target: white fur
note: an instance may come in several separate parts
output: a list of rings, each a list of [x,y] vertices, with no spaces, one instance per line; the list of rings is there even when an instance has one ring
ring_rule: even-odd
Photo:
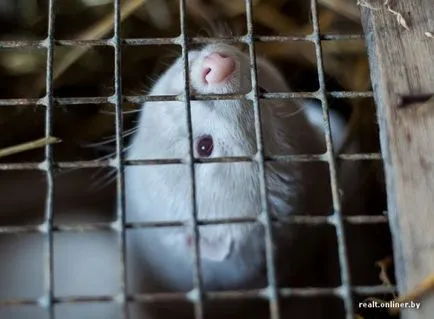
[[[212,252],[201,239],[200,248],[205,250],[202,257],[204,288],[212,290],[263,287],[266,283],[263,271],[264,263],[264,232],[262,226],[250,224],[226,224],[202,227],[201,237],[218,243],[218,238],[225,236],[228,240],[220,242],[220,250],[226,251],[229,245],[233,245],[232,253],[222,254],[223,258],[211,258]],[[191,210],[189,169],[188,165],[161,165],[157,166],[131,166],[126,168],[126,202],[129,218],[136,221],[168,221],[173,219],[187,221],[191,218]],[[210,219],[236,217],[259,217],[261,210],[259,180],[259,169],[255,163],[202,164],[195,165],[198,215],[199,219]],[[216,101],[191,101],[191,110],[194,142],[203,134],[210,134],[214,140],[214,151],[211,157],[234,156],[251,156],[257,153],[252,103],[235,100],[220,100]],[[145,291],[154,291],[162,289],[177,291],[187,291],[192,288],[192,258],[186,243],[187,229],[157,229],[144,231],[134,239],[142,261],[149,264],[143,267]],[[150,102],[143,105],[137,131],[128,154],[128,159],[188,158],[188,146],[185,104],[181,102]],[[294,102],[261,101],[265,151],[267,155],[301,154],[321,153],[322,137],[308,120],[303,110]],[[251,88],[248,56],[232,47],[224,45],[209,45],[199,51],[190,52],[191,85],[194,92],[202,94],[248,92]],[[283,219],[292,214],[324,214],[330,199],[319,191],[322,184],[306,189],[304,180],[306,173],[299,162],[288,163],[275,163],[267,165],[267,185],[270,193],[269,200],[271,213]],[[225,82],[218,85],[206,85],[201,80],[201,62],[206,55],[216,51],[236,58],[237,71]],[[163,95],[182,92],[182,59],[178,59],[160,78],[151,91],[150,95]],[[258,59],[258,84],[271,91],[289,91],[277,70],[264,60]],[[293,236],[291,225],[283,223],[277,230],[278,235],[287,240]],[[311,204],[305,202],[305,196],[315,198],[322,209],[315,207],[304,211]],[[276,249],[280,249],[284,246],[277,242]],[[325,172],[317,171],[318,179]]]
[[[338,114],[335,110],[329,108],[329,113],[332,142],[335,150],[337,150],[342,146],[346,131],[346,124],[342,116]],[[319,103],[312,102],[308,101],[310,102],[306,102],[306,112],[308,117],[312,124],[316,126],[318,130],[318,134],[324,135],[324,119],[322,109]]]

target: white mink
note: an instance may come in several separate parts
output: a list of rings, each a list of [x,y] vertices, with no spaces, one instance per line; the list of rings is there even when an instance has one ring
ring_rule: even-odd
[[[278,279],[285,283],[296,283],[299,276],[319,266],[314,264],[324,236],[323,232],[309,231],[284,223],[285,215],[326,215],[332,211],[327,165],[306,165],[300,162],[276,162],[266,164],[269,211],[281,220],[278,225],[273,227],[278,268]],[[250,224],[200,226],[203,287],[210,291],[261,288],[266,286],[263,226]],[[127,247],[129,287],[137,292],[185,292],[192,289],[193,264],[187,229],[158,228],[142,230],[127,230]],[[119,292],[120,269],[119,247],[116,233],[67,233],[55,236],[55,295],[109,295]],[[148,166],[128,166],[125,170],[126,220],[143,222],[181,220],[188,221],[191,215],[189,166],[165,164]],[[216,219],[236,217],[258,217],[261,211],[258,167],[253,162],[235,163],[209,163],[196,165],[196,193],[199,219]],[[318,126],[322,121],[321,108],[310,102],[269,100],[260,102],[265,155],[318,154],[325,152],[323,133]],[[212,137],[212,151],[209,157],[236,156],[252,156],[257,153],[252,102],[236,100],[191,101],[194,147],[203,135]],[[189,146],[184,102],[163,102],[144,103],[137,125],[137,130],[127,154],[127,159],[187,158]],[[247,54],[227,45],[209,45],[199,50],[189,52],[191,87],[193,93],[245,93],[251,90],[249,60]],[[21,296],[31,298],[43,295],[43,259],[42,238],[24,237],[12,243],[6,235],[0,242],[0,297],[11,298]],[[56,198],[55,218],[59,223],[105,222],[113,220],[114,205],[108,199],[114,199],[113,187],[97,195],[88,192],[89,173],[84,171],[55,177]],[[42,173],[31,176],[25,172],[1,172],[2,216],[31,216],[25,223],[32,221],[44,211],[45,185]],[[56,314],[62,318],[116,318],[120,311],[119,305],[104,307],[91,303],[87,305],[56,306]],[[149,94],[156,95],[169,95],[183,93],[183,65],[180,57],[156,82]],[[273,92],[288,92],[288,88],[279,72],[264,59],[258,58],[258,84],[262,90]],[[48,313],[34,309],[0,308],[1,316],[9,319],[46,318]],[[154,314],[156,318],[193,318],[186,308],[173,304],[171,310],[165,305]],[[292,318],[324,318],[319,307],[310,315],[302,306],[291,309]],[[340,120],[332,114],[333,139],[339,144],[345,129]],[[216,318],[230,318],[229,313],[221,312],[229,307],[229,301],[224,301],[212,311]],[[140,309],[132,318],[148,318]],[[13,199],[20,193],[21,201]],[[241,312],[234,312],[237,319]]]
[[[293,215],[326,215],[332,211],[327,165],[310,166],[299,162],[266,163],[266,180],[270,213],[281,220],[273,229],[275,240],[274,250],[279,264],[278,280],[295,280],[313,261],[319,244],[324,238],[321,232],[306,232],[285,222],[285,217]],[[259,224],[227,224],[200,226],[200,245],[203,286],[207,291],[266,288],[264,228]],[[165,164],[146,166],[128,166],[125,170],[127,218],[131,221],[149,222],[179,220],[188,221],[191,217],[191,186],[188,165]],[[242,217],[259,217],[261,210],[259,179],[259,168],[254,162],[235,163],[204,163],[195,165],[197,211],[199,219],[206,220]],[[190,230],[186,227],[148,229],[136,232],[129,238],[138,256],[137,269],[143,277],[139,290],[149,292],[186,292],[193,288],[193,264]],[[249,101],[233,100],[195,101],[191,105],[194,157],[210,157],[252,156],[256,154],[256,144],[253,105]],[[322,112],[315,103],[277,100],[260,101],[265,155],[318,154],[325,152],[324,134],[318,126]],[[176,158],[188,159],[189,146],[185,103],[180,101],[145,102],[127,156],[128,160]],[[198,94],[248,93],[251,89],[249,55],[229,45],[213,44],[188,53],[191,91]],[[158,80],[150,91],[150,95],[170,95],[183,93],[183,61],[179,57]],[[282,76],[267,60],[257,57],[258,85],[262,91],[289,92]],[[340,143],[344,129],[342,122],[332,114],[335,142]]]

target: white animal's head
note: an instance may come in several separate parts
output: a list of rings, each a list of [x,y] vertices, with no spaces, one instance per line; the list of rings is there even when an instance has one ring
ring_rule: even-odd
[[[195,158],[244,157],[253,157],[257,152],[253,103],[247,99],[233,100],[191,100],[191,112],[193,152]],[[235,163],[195,163],[195,176],[197,211],[199,219],[224,219],[234,217],[257,217],[261,212],[261,197],[259,167],[253,160]],[[134,220],[151,221],[190,220],[192,210],[190,168],[188,164],[165,164],[148,166],[130,166],[126,169],[127,201],[127,210]],[[128,153],[128,159],[187,159],[189,155],[189,145],[186,107],[183,101],[145,102],[138,123],[138,129]],[[200,50],[189,52],[190,91],[194,94],[248,93],[251,89],[250,60],[248,54],[228,45],[206,45]],[[264,147],[267,155],[275,155],[312,152],[316,141],[313,130],[296,103],[261,100],[261,106]],[[301,172],[297,163],[277,163],[266,166],[269,205],[272,212],[277,215],[290,214],[297,209],[303,188],[300,184]],[[201,227],[201,243],[202,255],[212,260],[225,260],[234,249],[253,236],[259,237],[262,228],[256,224],[227,224]],[[180,57],[159,79],[152,88],[150,95],[173,95],[182,94],[184,89],[183,61]],[[266,61],[257,58],[258,84],[260,91],[284,92],[288,90],[284,80],[277,70]],[[187,247],[190,242],[189,233],[180,232],[164,238],[169,243]]]

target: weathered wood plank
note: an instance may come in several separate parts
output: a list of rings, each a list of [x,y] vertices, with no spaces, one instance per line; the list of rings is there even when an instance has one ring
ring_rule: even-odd
[[[390,5],[393,10],[402,14],[410,30],[398,23],[396,15],[386,9],[383,4],[384,0],[368,1],[374,7],[382,7],[381,11],[362,7],[363,21],[370,59],[371,73],[377,107],[382,151],[384,155],[388,195],[388,204],[394,241],[399,293],[404,294],[416,286],[426,277],[434,273],[434,39],[427,36],[426,32],[434,32],[434,0],[391,0]],[[428,296],[422,300],[421,310],[403,310],[403,319],[432,319],[434,312],[434,296]]]

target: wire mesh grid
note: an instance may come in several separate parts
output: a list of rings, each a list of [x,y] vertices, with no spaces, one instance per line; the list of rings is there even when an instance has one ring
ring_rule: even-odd
[[[120,0],[114,0],[114,37],[106,40],[56,40],[54,35],[56,0],[49,0],[48,37],[41,41],[0,41],[0,48],[19,48],[24,47],[43,48],[47,49],[46,90],[44,98],[28,99],[0,99],[0,106],[21,105],[40,105],[45,107],[45,134],[48,138],[52,133],[53,109],[55,105],[101,104],[108,103],[115,107],[116,144],[116,155],[115,159],[88,161],[54,162],[52,145],[45,145],[45,158],[44,162],[16,163],[0,163],[0,170],[35,169],[45,171],[47,184],[45,222],[40,225],[0,227],[0,233],[42,233],[46,235],[45,282],[45,295],[38,299],[0,300],[0,306],[23,305],[38,305],[47,309],[50,318],[54,318],[54,305],[62,303],[101,302],[115,302],[123,305],[123,318],[128,318],[128,302],[148,302],[170,300],[188,300],[194,303],[196,318],[204,318],[204,299],[233,299],[257,297],[269,299],[271,319],[279,319],[279,297],[298,296],[304,297],[321,296],[337,296],[343,300],[347,319],[353,318],[352,294],[392,293],[396,287],[374,286],[351,286],[343,221],[354,224],[388,223],[388,216],[342,216],[338,190],[339,186],[336,175],[336,159],[353,160],[382,160],[381,153],[351,154],[335,155],[331,135],[328,98],[369,98],[373,96],[373,92],[326,91],[321,42],[331,40],[364,39],[363,35],[320,35],[317,0],[311,0],[312,34],[305,36],[258,36],[254,33],[252,0],[245,0],[247,32],[244,36],[233,37],[229,39],[196,37],[188,37],[186,33],[186,0],[179,0],[180,24],[180,36],[172,38],[137,39],[122,39],[120,35],[121,25]],[[185,164],[190,166],[191,197],[193,205],[191,222],[187,225],[193,230],[194,288],[190,293],[127,294],[126,281],[126,231],[130,229],[152,227],[185,226],[185,221],[127,223],[125,216],[124,165]],[[336,288],[278,288],[276,282],[271,225],[274,220],[269,214],[264,166],[267,161],[299,161],[303,162],[320,161],[327,162],[329,167],[334,213],[330,216],[291,216],[287,222],[305,224],[332,224],[336,231],[341,281],[341,286]],[[203,292],[198,244],[198,225],[255,222],[259,220],[266,228],[266,256],[268,287],[260,290],[213,292]],[[53,233],[65,231],[88,231],[106,229],[118,231],[121,253],[121,271],[120,275],[121,289],[118,295],[87,297],[82,296],[66,297],[55,297],[53,290]],[[186,109],[190,146],[189,158],[176,159],[124,160],[122,130],[123,117],[122,106],[123,102],[142,103],[149,101],[174,101],[184,101]],[[198,220],[196,210],[195,173],[195,163],[244,162],[250,161],[260,165],[261,211],[259,218],[237,218],[202,221]],[[190,104],[191,100],[218,100],[222,99],[238,99],[251,101],[254,107],[257,154],[253,156],[198,159],[193,156],[192,126]],[[55,188],[53,174],[55,168],[88,168],[93,167],[115,167],[117,171],[117,220],[112,223],[96,223],[81,225],[53,225],[53,199]],[[327,150],[324,154],[306,155],[265,156],[263,151],[259,99],[285,100],[285,99],[315,98],[321,102],[324,120],[324,130]],[[189,44],[217,43],[243,43],[248,45],[250,64],[252,89],[248,94],[196,95],[190,93],[188,51]],[[114,46],[114,93],[111,97],[54,98],[53,93],[53,59],[55,46]],[[184,91],[181,95],[153,96],[127,96],[122,94],[121,63],[121,46],[161,45],[174,44],[181,46],[184,69]],[[255,42],[271,42],[308,41],[314,43],[317,62],[319,89],[314,92],[294,92],[260,93],[257,89]]]

